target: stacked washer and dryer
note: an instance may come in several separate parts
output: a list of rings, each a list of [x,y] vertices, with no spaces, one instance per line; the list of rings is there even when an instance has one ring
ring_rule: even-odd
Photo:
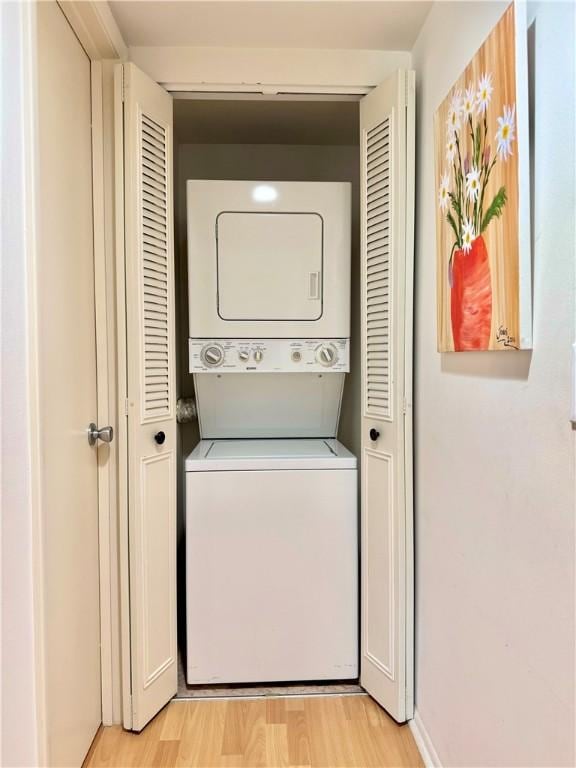
[[[358,547],[356,458],[336,439],[345,375],[349,370],[350,318],[350,187],[349,183],[226,181],[187,181],[189,304],[189,369],[194,375],[201,441],[186,459],[187,635],[187,680],[189,684],[240,683],[355,679],[358,675]]]

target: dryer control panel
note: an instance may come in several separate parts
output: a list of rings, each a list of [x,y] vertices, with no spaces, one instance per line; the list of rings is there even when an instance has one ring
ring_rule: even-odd
[[[259,372],[267,373],[276,372],[320,373],[333,372],[341,373],[350,371],[349,338],[326,339],[216,339],[189,339],[189,372],[194,373]]]

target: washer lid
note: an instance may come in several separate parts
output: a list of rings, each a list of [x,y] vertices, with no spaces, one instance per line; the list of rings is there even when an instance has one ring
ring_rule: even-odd
[[[327,469],[355,469],[357,465],[356,457],[335,439],[243,439],[223,440],[201,440],[185,462],[186,471],[260,470]]]

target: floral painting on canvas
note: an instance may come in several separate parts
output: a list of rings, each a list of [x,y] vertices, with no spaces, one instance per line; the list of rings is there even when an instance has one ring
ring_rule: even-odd
[[[436,207],[438,304],[438,351],[510,350],[531,348],[531,290],[527,102],[526,26],[521,17],[521,3],[512,3],[448,93],[435,114]]]

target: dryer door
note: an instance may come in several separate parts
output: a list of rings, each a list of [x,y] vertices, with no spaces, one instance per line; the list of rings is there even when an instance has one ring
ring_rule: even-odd
[[[287,321],[318,320],[322,314],[323,218],[318,213],[222,212],[217,218],[218,315],[224,320]]]

